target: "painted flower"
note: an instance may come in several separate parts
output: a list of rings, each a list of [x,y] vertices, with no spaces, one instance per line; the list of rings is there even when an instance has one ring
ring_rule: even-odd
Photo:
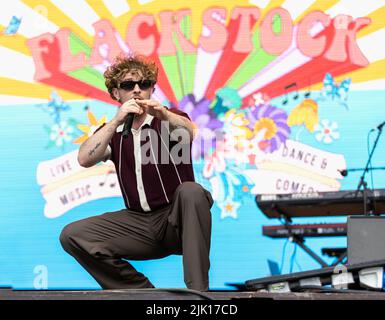
[[[57,122],[57,124],[61,122],[61,113],[67,111],[71,109],[69,105],[64,101],[62,99],[54,90],[51,94],[51,98],[49,102],[46,104],[42,104],[36,105],[44,111],[48,113],[53,119],[56,124]]]
[[[62,122],[56,123],[51,127],[50,138],[50,140],[58,147],[62,147],[67,143],[72,140],[73,136],[72,137],[73,131],[74,133],[73,127],[69,126],[65,121],[60,121]]]
[[[254,110],[249,109],[246,115],[250,122],[249,127],[253,129],[255,135],[261,130],[266,130],[262,141],[259,142],[259,146],[264,152],[269,153],[273,152],[279,148],[281,144],[286,141],[290,134],[290,128],[287,124],[287,115],[285,111],[276,107],[266,104],[255,108]]]
[[[192,155],[194,159],[197,159],[205,156],[211,151],[211,147],[215,148],[215,130],[223,127],[223,123],[217,119],[213,111],[209,109],[210,101],[204,98],[198,101],[195,100],[195,96],[192,94],[188,94],[180,101],[178,109],[188,114],[194,125],[196,130],[196,135],[193,141],[192,148]]]
[[[315,137],[317,140],[326,144],[329,144],[336,140],[340,138],[340,135],[338,131],[338,126],[336,122],[332,122],[327,119],[325,119],[315,126]]]
[[[264,139],[266,129],[262,129],[255,134],[252,139],[245,139],[242,141],[240,141],[238,151],[239,151],[236,156],[235,161],[238,165],[242,163],[242,164],[246,164],[255,165],[258,159],[263,158],[263,149],[264,143],[261,143]]]
[[[216,92],[216,98],[213,102],[211,106],[215,114],[221,119],[226,112],[231,109],[238,109],[240,108],[242,104],[242,100],[238,93],[235,89],[225,87],[220,89]]]
[[[261,92],[256,92],[258,93],[254,93],[249,100],[249,103],[248,103],[251,108],[255,108],[256,107],[264,104],[268,104],[270,101],[271,100],[269,96]]]
[[[238,139],[249,139],[253,136],[253,132],[246,126],[250,123],[248,119],[247,120],[244,113],[238,113],[235,109],[231,109],[225,113],[224,118],[224,132],[230,134]]]
[[[106,116],[103,116],[101,119],[97,120],[94,115],[90,110],[87,111],[87,115],[89,122],[89,124],[78,124],[77,126],[84,134],[76,139],[74,142],[76,144],[80,144],[87,140],[90,136],[92,136],[97,129],[106,122]]]
[[[300,125],[304,124],[310,132],[314,132],[315,126],[319,122],[318,115],[318,105],[315,100],[309,99],[305,99],[297,106],[293,109],[287,120],[287,123],[290,127],[296,125]]]

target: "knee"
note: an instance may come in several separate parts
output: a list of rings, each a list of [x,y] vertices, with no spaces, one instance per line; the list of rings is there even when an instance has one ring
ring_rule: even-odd
[[[179,188],[177,191],[180,198],[184,201],[202,202],[202,201],[206,202],[206,200],[211,208],[213,201],[210,193],[206,190],[199,184],[194,182],[188,181],[187,182],[183,182],[178,188]]]
[[[62,246],[65,251],[69,251],[69,250],[71,243],[71,237],[77,233],[76,230],[78,229],[76,225],[76,222],[74,222],[67,225],[62,229],[59,239]]]
[[[204,195],[204,190],[202,186],[194,182],[189,181],[185,182],[184,182],[180,185],[179,186],[177,191],[180,197],[188,199],[197,198],[198,198]]]

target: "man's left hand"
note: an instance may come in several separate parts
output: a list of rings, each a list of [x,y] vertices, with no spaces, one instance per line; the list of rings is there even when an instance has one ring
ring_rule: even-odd
[[[139,99],[135,102],[145,109],[147,113],[162,120],[166,120],[168,119],[167,115],[168,111],[161,103],[155,100],[147,99],[145,99],[141,100]]]

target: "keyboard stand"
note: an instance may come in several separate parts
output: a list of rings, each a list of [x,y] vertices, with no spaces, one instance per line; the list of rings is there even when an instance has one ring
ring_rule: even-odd
[[[305,244],[305,240],[303,237],[290,233],[290,229],[288,227],[287,230],[288,230],[290,235],[290,239],[299,246],[309,255],[315,260],[324,268],[329,267],[329,265],[312,250],[306,245]],[[292,224],[292,221],[290,217],[288,217],[286,213],[279,206],[275,206],[276,211],[280,214],[280,218],[284,220],[283,226],[284,225],[287,227]],[[340,257],[335,263],[331,264],[331,266],[334,266],[340,263],[340,262],[344,259]]]
[[[292,241],[302,248],[307,254],[308,254],[322,266],[323,268],[328,267],[330,266],[323,260],[313,251],[306,245],[304,244],[305,240],[304,238],[297,235],[292,235],[291,237]]]
[[[347,248],[322,248],[322,254],[327,256],[336,258],[335,262],[332,263],[331,266],[335,266],[339,264],[340,263],[344,264],[346,262],[345,259],[347,259]]]

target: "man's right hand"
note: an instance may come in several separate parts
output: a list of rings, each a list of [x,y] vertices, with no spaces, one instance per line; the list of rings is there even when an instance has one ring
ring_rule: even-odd
[[[114,119],[119,125],[125,122],[126,118],[129,113],[133,113],[137,115],[141,115],[144,112],[142,108],[136,103],[135,99],[130,99],[122,104],[119,108]]]

